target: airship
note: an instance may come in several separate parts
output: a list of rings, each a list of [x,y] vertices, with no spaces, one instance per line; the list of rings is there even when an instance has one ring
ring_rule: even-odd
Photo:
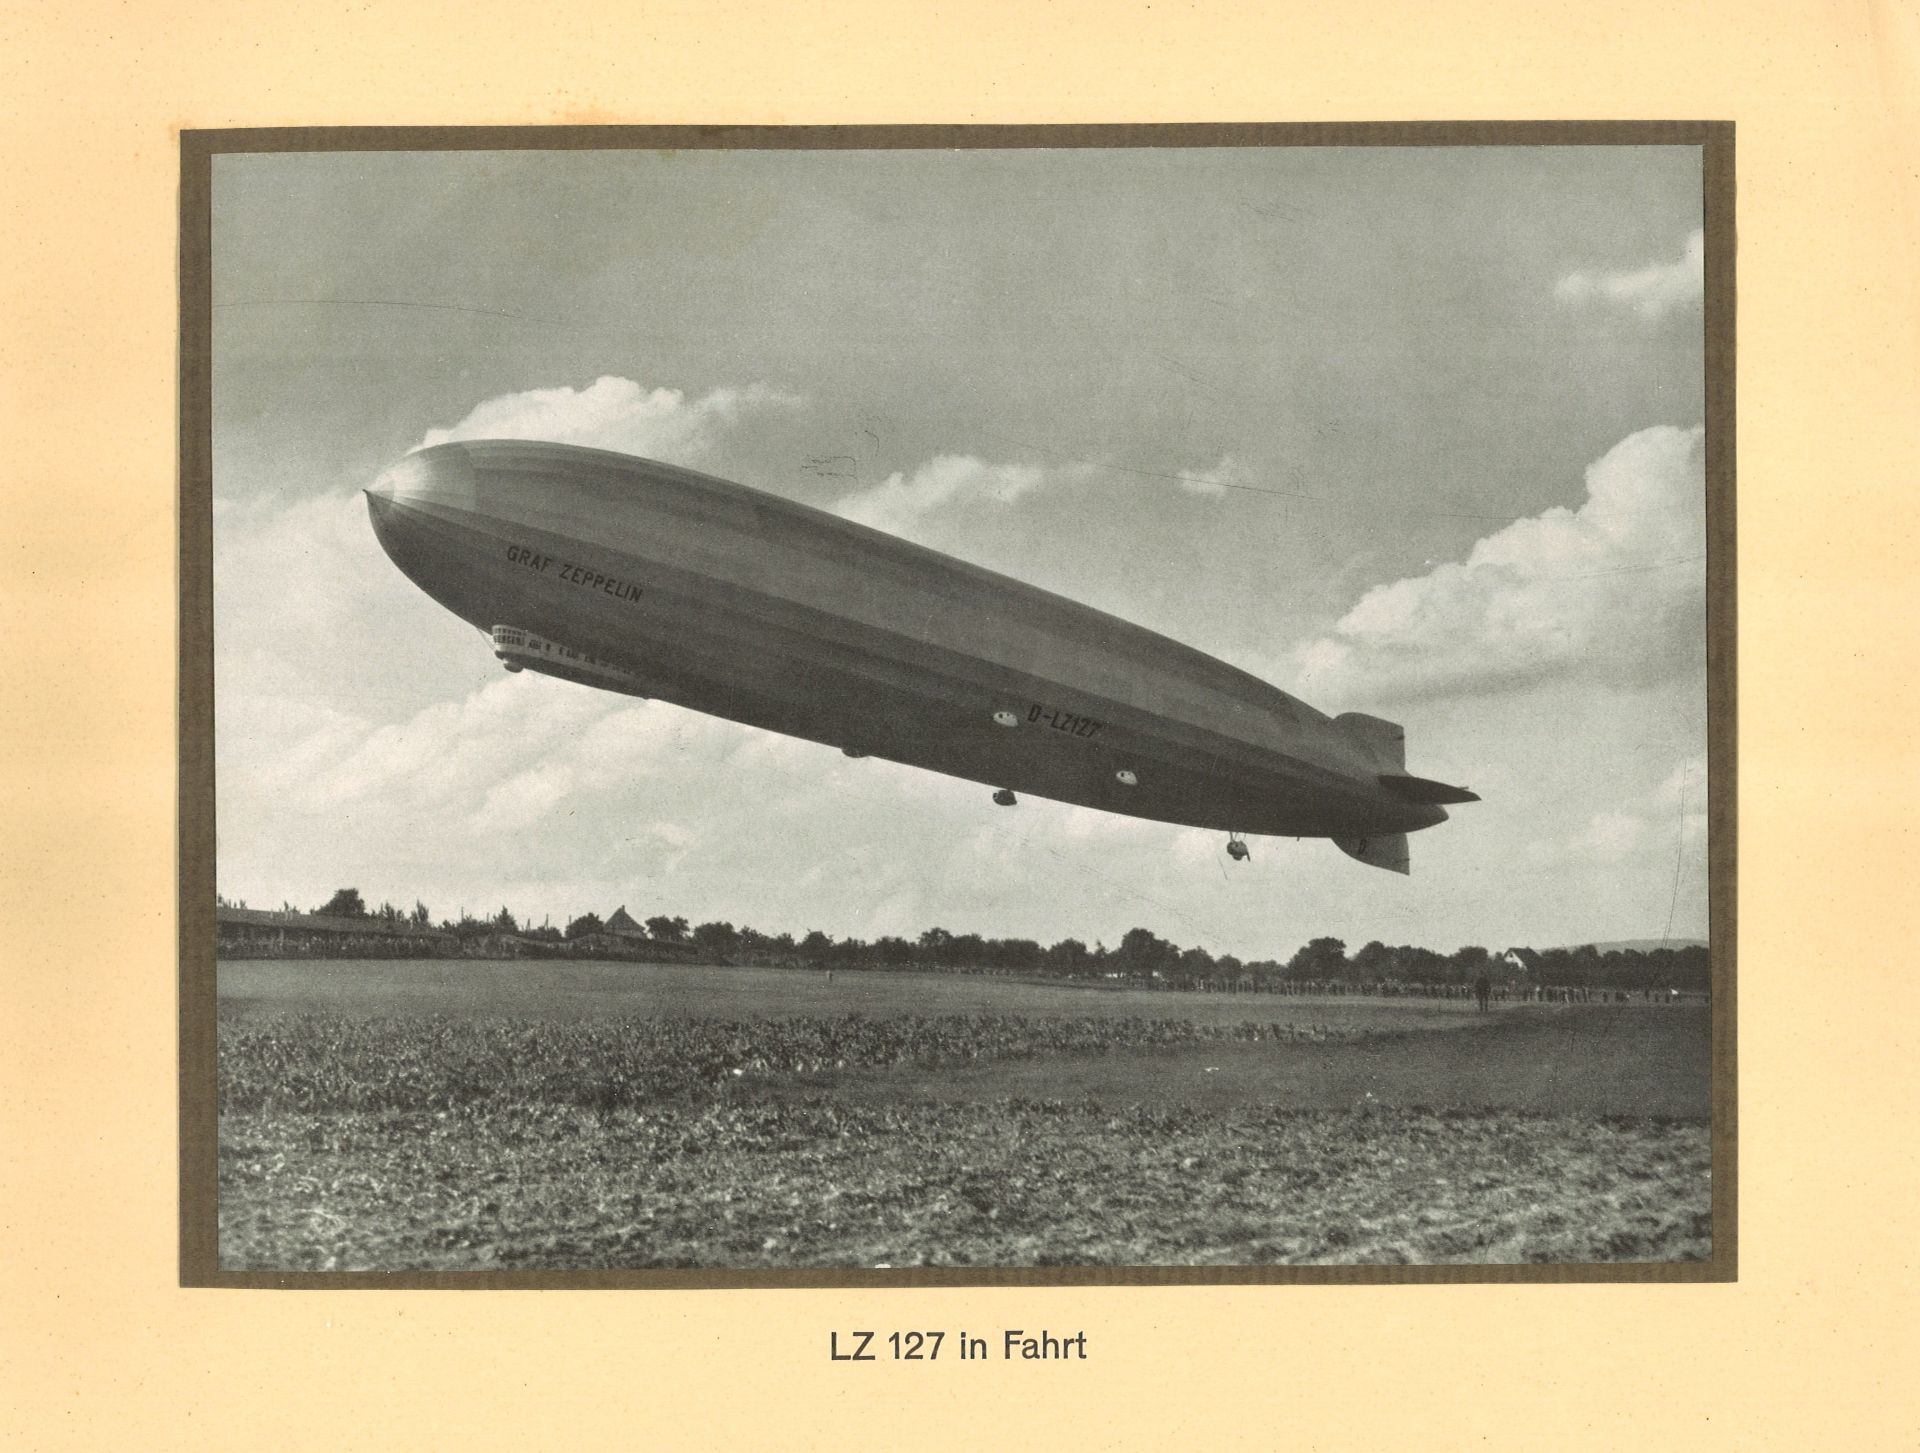
[[[980,783],[1005,807],[1022,794],[1148,820],[1223,832],[1235,861],[1248,858],[1247,835],[1327,839],[1363,864],[1408,873],[1407,834],[1447,820],[1446,805],[1479,800],[1470,791],[1407,773],[1400,725],[1355,711],[1330,717],[1265,681],[1174,639],[1040,588],[771,493],[654,460],[547,441],[482,440],[442,443],[407,454],[365,490],[375,536],[395,565],[434,601],[487,635],[502,666],[675,705],[755,727]]]

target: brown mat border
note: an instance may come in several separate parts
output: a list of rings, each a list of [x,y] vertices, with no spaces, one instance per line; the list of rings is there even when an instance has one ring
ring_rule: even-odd
[[[179,410],[178,917],[180,1285],[187,1287],[318,1289],[788,1289],[792,1288],[1655,1283],[1737,1280],[1736,910],[1735,127],[1731,121],[1488,121],[1058,125],[292,127],[182,131],[179,237]],[[1707,1262],[1478,1266],[1112,1267],[286,1273],[225,1271],[218,1259],[211,440],[211,190],[213,157],[221,154],[429,150],[775,149],[848,150],[1147,147],[1388,146],[1696,146],[1702,148],[1706,437],[1711,1013],[1712,1256]]]

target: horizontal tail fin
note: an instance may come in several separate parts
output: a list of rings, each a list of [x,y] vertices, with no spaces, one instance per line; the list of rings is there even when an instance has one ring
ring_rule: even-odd
[[[1406,801],[1423,804],[1438,805],[1459,804],[1480,801],[1478,795],[1467,789],[1424,778],[1401,774],[1381,774],[1378,779],[1381,785]]]
[[[1379,834],[1360,838],[1334,838],[1335,845],[1346,854],[1366,864],[1404,875],[1410,874],[1410,856],[1407,834]]]

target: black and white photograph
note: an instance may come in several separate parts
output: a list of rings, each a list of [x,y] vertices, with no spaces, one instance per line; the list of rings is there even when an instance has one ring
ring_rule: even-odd
[[[1710,460],[1730,422],[1709,414],[1713,228],[1700,141],[1260,138],[982,134],[590,139],[564,128],[504,145],[291,143],[206,157],[205,398],[211,557],[211,923],[218,1269],[225,1273],[841,1273],[1074,1269],[1702,1267],[1716,1259],[1716,1033],[1729,1009],[1721,787],[1731,640],[1709,611]]]

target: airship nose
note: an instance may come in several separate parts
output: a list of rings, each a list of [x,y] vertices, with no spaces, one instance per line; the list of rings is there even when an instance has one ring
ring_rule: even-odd
[[[406,575],[445,604],[450,572],[458,574],[450,555],[450,543],[462,522],[471,520],[475,504],[475,472],[464,448],[456,443],[414,452],[395,463],[364,489],[373,530],[384,551]]]
[[[407,459],[385,471],[364,490],[370,517],[376,536],[390,555],[394,554],[396,515],[405,507],[401,501],[414,502],[415,491],[409,488],[409,472],[405,468]]]
[[[365,491],[369,498],[401,506],[420,507],[437,505],[452,508],[471,508],[473,504],[474,473],[465,449],[456,445],[443,445],[409,454],[385,470]]]
[[[393,488],[388,476],[384,474],[363,490],[368,506],[369,514],[377,535],[380,533],[383,523],[393,507]]]
[[[473,511],[477,506],[475,472],[465,449],[460,444],[445,444],[408,454],[379,475],[364,491],[376,531],[399,515],[446,516]]]

